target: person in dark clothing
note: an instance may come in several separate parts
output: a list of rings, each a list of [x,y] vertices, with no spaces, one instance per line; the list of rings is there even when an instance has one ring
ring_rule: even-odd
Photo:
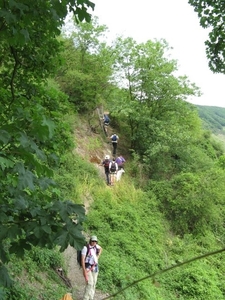
[[[104,114],[103,117],[103,122],[105,126],[108,126],[110,122],[109,116],[106,114]]]
[[[117,134],[113,134],[110,138],[111,138],[111,140],[113,148],[113,155],[116,155],[117,146],[119,138]]]
[[[102,165],[103,165],[105,170],[106,180],[107,184],[110,185],[110,178],[109,173],[110,175],[109,167],[110,161],[111,163],[110,158],[110,156],[108,155],[106,155],[104,161],[103,159]]]

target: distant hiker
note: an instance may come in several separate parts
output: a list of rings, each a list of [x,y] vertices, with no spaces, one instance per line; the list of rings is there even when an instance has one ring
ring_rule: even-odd
[[[108,126],[110,122],[110,119],[108,115],[106,114],[104,114],[103,117],[103,121],[104,125]]]
[[[83,300],[93,300],[94,298],[95,290],[97,281],[98,273],[98,260],[101,254],[102,250],[101,246],[97,244],[98,238],[97,240],[97,236],[91,236],[90,241],[89,239],[89,244],[83,247],[81,254],[82,256],[81,260],[83,273],[84,279],[85,277],[86,285]]]
[[[111,140],[113,148],[113,155],[117,155],[116,154],[117,145],[119,138],[116,134],[114,134],[110,137],[111,139]]]
[[[119,170],[123,168],[124,170],[124,164],[126,161],[122,155],[118,156],[116,159],[116,163],[118,164],[118,168]]]
[[[118,169],[118,165],[115,160],[115,158],[113,158],[109,165],[109,169],[110,173],[116,173]]]
[[[109,165],[110,177],[110,181],[111,185],[114,185],[114,183],[116,180],[116,174],[118,170],[118,166],[116,162],[115,163],[115,158],[113,158]]]
[[[108,155],[106,155],[104,161],[103,159],[102,165],[103,165],[105,170],[106,180],[107,184],[110,185],[110,178],[109,173],[110,175],[109,167],[110,161],[111,163],[110,158],[110,156]]]

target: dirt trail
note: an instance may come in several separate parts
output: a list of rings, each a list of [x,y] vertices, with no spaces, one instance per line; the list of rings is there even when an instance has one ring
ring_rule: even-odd
[[[73,247],[69,246],[64,253],[66,260],[67,275],[71,283],[72,287],[72,295],[74,300],[82,300],[83,298],[84,291],[85,287],[85,281],[83,275],[82,270],[77,263],[76,258],[77,253],[75,249]],[[107,295],[96,289],[95,298],[95,300],[100,300],[109,295]]]
[[[77,250],[70,246],[64,251],[65,264],[66,263],[67,276],[72,286],[72,295],[74,300],[82,300],[85,288],[85,280],[83,276],[82,268],[77,264]],[[109,295],[105,294],[100,291],[96,289],[95,298],[95,300],[100,300]],[[87,214],[91,203],[91,198],[84,203],[86,212]]]
[[[105,176],[103,168],[100,164],[104,156],[112,151],[111,144],[104,142],[104,148],[93,151],[87,150],[87,145],[89,144],[88,139],[90,136],[95,137],[96,133],[90,133],[87,136],[88,129],[88,125],[83,122],[79,125],[79,130],[76,130],[75,135],[75,140],[80,141],[77,146],[75,150],[81,156],[85,159],[87,159],[97,167],[101,177],[105,179]],[[65,264],[66,263],[67,276],[71,283],[72,287],[72,296],[74,300],[82,300],[84,292],[85,286],[85,282],[82,271],[81,267],[77,263],[77,250],[70,246],[64,251]],[[85,197],[84,202],[86,213],[88,213],[92,200],[91,194],[90,197]],[[100,300],[104,298],[109,295],[103,293],[96,288],[95,300]]]
[[[64,251],[65,264],[66,263],[67,276],[72,286],[72,295],[74,300],[82,300],[83,298],[84,291],[85,287],[85,280],[83,276],[82,268],[77,264],[77,250],[70,246]],[[95,299],[96,300],[100,300],[104,298],[109,295],[103,293],[97,289],[96,288]],[[89,202],[88,200],[84,203],[86,211],[86,213],[88,212],[91,200],[89,198]]]

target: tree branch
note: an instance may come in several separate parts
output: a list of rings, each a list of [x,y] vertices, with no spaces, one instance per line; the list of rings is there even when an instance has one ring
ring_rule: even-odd
[[[224,252],[225,250],[225,248],[222,248],[222,249],[211,252],[209,252],[200,256],[195,257],[191,259],[185,261],[164,269],[156,272],[152,274],[140,279],[133,282],[117,292],[102,299],[100,300],[105,300],[111,298],[112,298],[121,293],[128,288],[137,284],[140,282],[150,278],[153,278],[153,281],[155,277],[171,270],[182,266],[190,263],[207,257]]]
[[[18,67],[19,63],[19,61],[15,48],[14,49],[11,45],[10,47],[11,53],[13,56],[15,62],[11,78],[10,83],[10,87],[12,98],[12,102],[11,100],[9,107],[13,103],[15,99],[14,86],[14,81]]]

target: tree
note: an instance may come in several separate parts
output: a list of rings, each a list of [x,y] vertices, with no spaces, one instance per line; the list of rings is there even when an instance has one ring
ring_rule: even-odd
[[[213,72],[218,73],[225,73],[225,24],[224,20],[225,16],[225,7],[224,0],[219,0],[215,1],[209,0],[188,0],[189,4],[193,6],[198,15],[200,19],[200,25],[204,28],[208,28],[212,31],[209,32],[209,39],[205,42],[206,48],[206,54],[209,61],[209,67]]]
[[[11,1],[2,1],[0,5],[0,36],[1,40],[0,51],[0,84],[1,98],[0,109],[1,113],[0,130],[0,189],[1,193],[0,206],[0,286],[7,286],[11,283],[5,265],[10,260],[10,252],[18,255],[23,255],[25,249],[31,249],[32,245],[51,248],[58,244],[62,252],[69,244],[77,248],[82,246],[84,239],[82,232],[82,223],[84,219],[84,207],[73,202],[61,199],[60,194],[55,188],[52,166],[57,164],[57,155],[63,152],[63,148],[55,139],[54,132],[58,133],[64,143],[69,143],[68,138],[61,135],[63,126],[61,121],[63,112],[63,101],[67,101],[67,97],[56,91],[49,91],[44,84],[47,78],[54,73],[59,64],[59,58],[60,42],[56,39],[68,10],[74,12],[76,20],[90,20],[89,7],[94,8],[94,4],[88,0],[64,1],[43,0],[37,1],[30,1],[24,0],[19,2]],[[59,113],[53,112],[58,108]]]
[[[109,48],[104,41],[104,36],[107,31],[107,27],[104,25],[98,25],[98,18],[94,18],[90,23],[82,23],[74,24],[74,29],[69,38],[64,38],[64,43],[65,47],[62,55],[65,62],[59,70],[56,79],[63,91],[65,91],[69,96],[69,100],[74,104],[76,109],[80,112],[92,112],[99,104],[112,72],[111,67],[110,49]]]
[[[185,164],[180,162],[187,159],[186,150],[187,146],[196,139],[200,132],[200,121],[195,110],[185,101],[188,95],[198,95],[199,89],[184,76],[177,77],[174,75],[176,70],[176,61],[169,60],[166,55],[169,49],[166,41],[148,41],[142,44],[138,44],[131,38],[124,39],[119,37],[115,44],[115,78],[114,83],[119,85],[122,90],[118,99],[114,99],[113,113],[121,119],[126,120],[130,127],[126,135],[130,134],[131,147],[144,161],[146,166],[149,166],[149,175],[166,174],[182,169]]]

